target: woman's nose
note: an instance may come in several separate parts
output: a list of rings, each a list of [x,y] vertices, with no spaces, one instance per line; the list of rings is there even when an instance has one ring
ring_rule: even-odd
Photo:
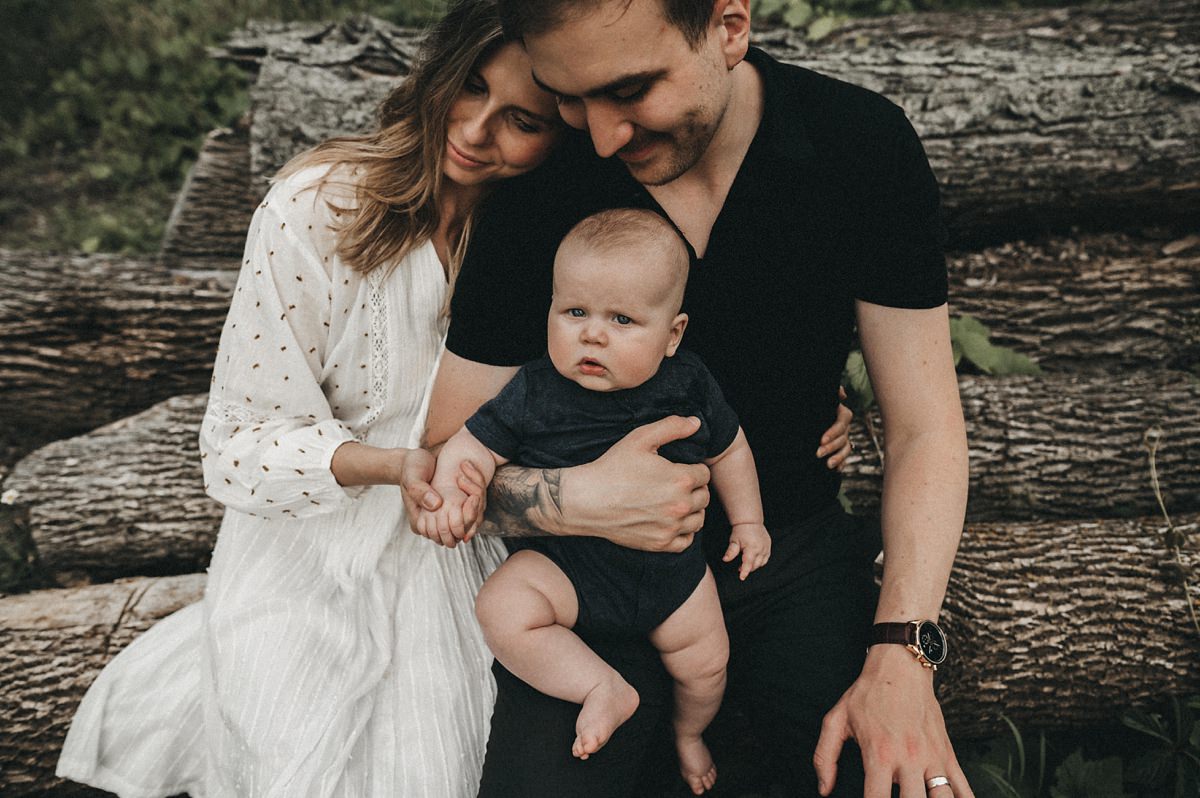
[[[463,120],[462,130],[465,143],[477,146],[486,144],[490,137],[489,113],[482,109]]]

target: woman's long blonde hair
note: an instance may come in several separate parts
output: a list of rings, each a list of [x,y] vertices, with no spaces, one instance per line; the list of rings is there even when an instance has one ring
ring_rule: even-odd
[[[379,129],[366,135],[335,137],[293,158],[276,176],[276,180],[315,165],[342,165],[361,176],[355,180],[357,207],[349,210],[331,205],[335,211],[350,217],[338,230],[337,253],[350,268],[363,273],[397,262],[436,233],[441,220],[437,200],[441,192],[449,110],[473,70],[506,41],[494,0],[458,0],[429,32],[410,73],[379,106]],[[462,260],[470,225],[468,216],[460,231],[451,231],[451,261],[446,271],[451,292]]]

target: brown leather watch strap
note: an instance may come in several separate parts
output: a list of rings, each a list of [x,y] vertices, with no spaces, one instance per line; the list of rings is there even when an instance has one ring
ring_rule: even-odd
[[[873,625],[871,634],[870,645],[881,643],[888,643],[904,645],[908,645],[913,642],[912,637],[912,622],[884,622]]]

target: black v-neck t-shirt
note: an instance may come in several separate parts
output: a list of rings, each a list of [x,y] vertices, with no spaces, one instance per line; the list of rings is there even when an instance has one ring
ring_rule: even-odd
[[[713,227],[704,258],[693,258],[683,309],[691,317],[683,345],[702,357],[740,418],[757,463],[767,529],[780,529],[826,508],[836,497],[841,478],[814,455],[822,433],[835,419],[837,389],[854,335],[855,299],[898,308],[934,308],[946,302],[947,284],[938,188],[919,139],[901,109],[874,92],[781,62],[752,47],[746,57],[764,79],[764,115]],[[547,163],[529,174],[501,183],[479,210],[452,302],[447,348],[464,359],[493,365],[516,366],[544,355],[554,256],[559,242],[575,223],[591,213],[614,207],[647,208],[665,214],[644,186],[637,183],[618,159],[598,159],[587,136],[570,132]]]

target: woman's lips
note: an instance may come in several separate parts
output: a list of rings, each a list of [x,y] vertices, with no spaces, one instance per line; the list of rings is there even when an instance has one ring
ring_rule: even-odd
[[[448,152],[450,156],[455,163],[464,168],[471,169],[479,168],[488,165],[485,161],[479,160],[469,155],[448,140]]]

